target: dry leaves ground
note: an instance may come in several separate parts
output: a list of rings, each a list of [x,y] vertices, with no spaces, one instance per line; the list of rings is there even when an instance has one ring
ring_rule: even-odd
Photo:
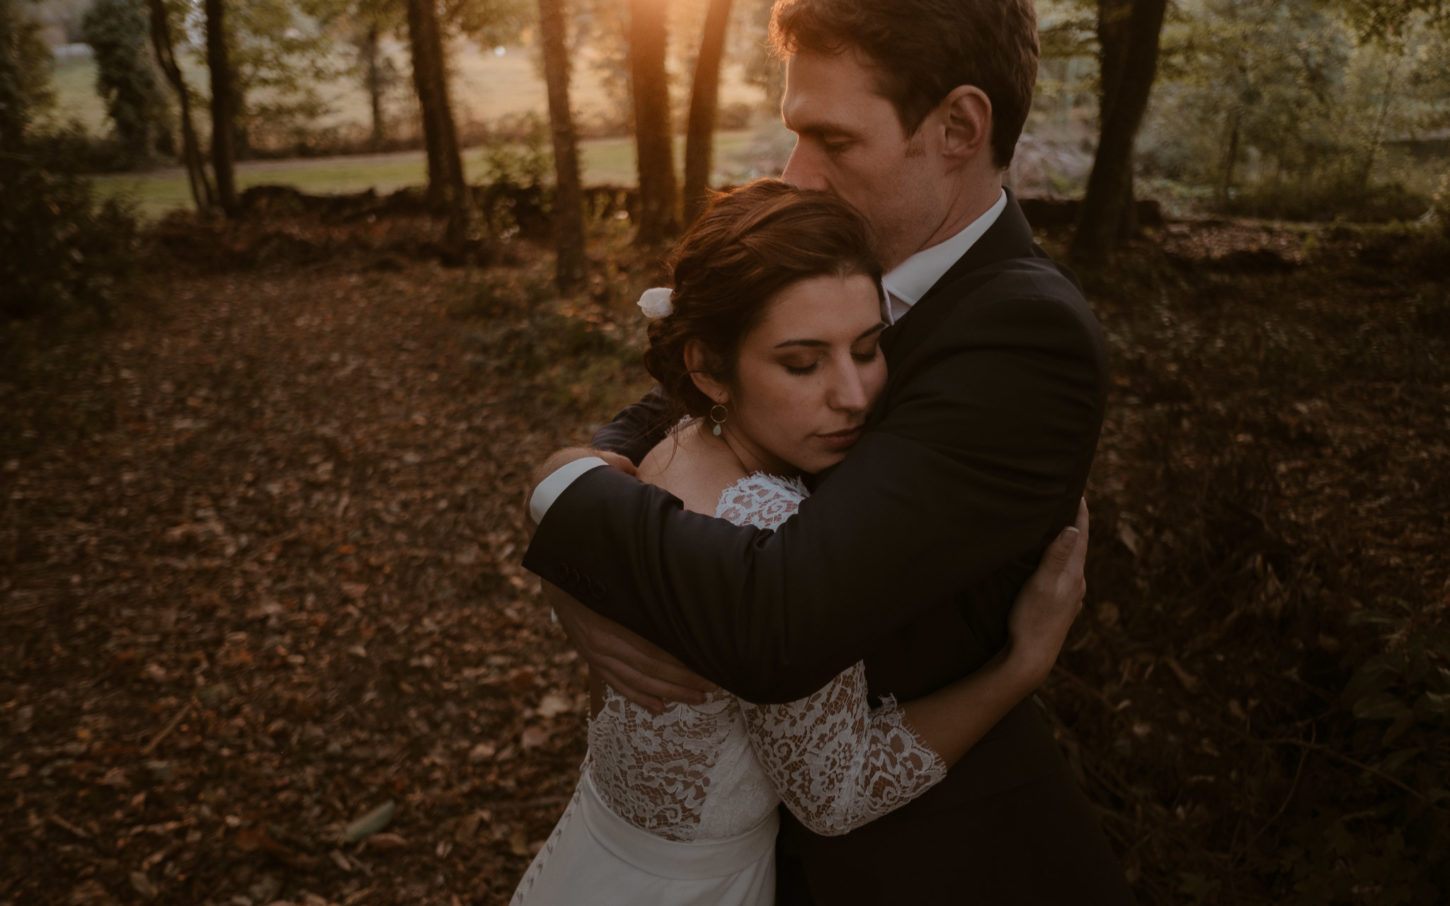
[[[496,361],[519,336],[489,334],[489,320],[457,316],[491,303],[481,272],[351,255],[316,266],[286,266],[225,273],[156,272],[144,310],[116,330],[76,340],[93,348],[53,350],[2,391],[8,429],[0,476],[0,898],[1,903],[90,903],[503,902],[571,790],[582,751],[586,696],[581,667],[537,603],[534,582],[521,571],[523,474],[541,452],[577,435],[582,418],[524,402]],[[387,802],[394,808],[384,831],[347,843],[348,824]]]
[[[547,258],[527,247],[497,249],[490,269],[442,268],[416,256],[417,222],[338,226],[277,220],[229,232],[173,224],[143,305],[114,328],[45,348],[0,378],[0,904],[503,903],[571,792],[583,750],[585,691],[582,668],[538,604],[534,580],[521,571],[523,475],[545,450],[586,437],[588,425],[640,390],[628,353],[637,331],[627,300],[650,280],[608,248],[589,299],[561,307],[547,289]],[[1394,647],[1345,621],[1382,598],[1412,601],[1427,627],[1444,626],[1450,433],[1449,307],[1436,282],[1381,273],[1344,239],[1345,264],[1323,262],[1285,231],[1221,224],[1170,230],[1092,294],[1113,342],[1117,384],[1093,488],[1092,603],[1045,698],[1145,902],[1288,902],[1298,877],[1284,855],[1299,829],[1353,814],[1349,834],[1387,835],[1403,813],[1373,805],[1389,787],[1365,772],[1366,749],[1338,697],[1358,658]],[[1310,847],[1299,862],[1327,876],[1348,870],[1361,895],[1303,902],[1375,902],[1376,882],[1344,854]]]

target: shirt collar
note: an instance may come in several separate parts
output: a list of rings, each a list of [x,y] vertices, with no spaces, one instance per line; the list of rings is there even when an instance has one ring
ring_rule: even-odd
[[[888,297],[888,323],[894,323],[930,290],[941,278],[996,221],[1006,206],[1007,197],[1004,190],[997,200],[986,212],[949,239],[914,254],[884,276],[882,282]]]

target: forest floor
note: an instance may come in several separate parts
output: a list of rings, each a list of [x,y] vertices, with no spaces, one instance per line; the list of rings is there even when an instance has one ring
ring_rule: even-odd
[[[521,569],[525,474],[546,450],[578,440],[643,387],[632,300],[654,275],[615,235],[599,239],[597,280],[585,298],[559,303],[549,289],[550,257],[527,245],[501,248],[490,268],[447,268],[412,255],[398,237],[434,228],[411,221],[347,227],[302,219],[226,228],[164,223],[144,298],[109,328],[42,345],[0,370],[0,807],[0,904],[503,904],[569,797],[585,747],[584,669],[538,601],[537,582]],[[1381,736],[1392,710],[1360,713],[1344,689],[1370,659],[1419,653],[1430,673],[1394,673],[1373,695],[1444,694],[1450,585],[1450,306],[1442,270],[1361,233],[1317,234],[1248,222],[1172,224],[1087,285],[1114,349],[1114,398],[1089,496],[1094,510],[1089,606],[1043,699],[1144,902],[1423,902],[1446,889],[1425,863],[1444,842],[1447,720],[1430,702],[1393,739]],[[1343,828],[1319,845],[1304,835]]]

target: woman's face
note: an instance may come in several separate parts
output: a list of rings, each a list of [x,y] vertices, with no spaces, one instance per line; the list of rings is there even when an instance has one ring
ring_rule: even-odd
[[[878,344],[883,326],[877,287],[868,275],[812,277],[788,286],[767,303],[762,320],[742,338],[735,378],[729,389],[726,438],[748,468],[778,473],[816,473],[841,461],[860,436],[868,411],[885,385],[886,365]]]

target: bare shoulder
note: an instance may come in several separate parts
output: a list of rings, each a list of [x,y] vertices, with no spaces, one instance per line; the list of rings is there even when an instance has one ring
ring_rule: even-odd
[[[687,510],[714,515],[721,495],[725,489],[745,476],[745,472],[724,443],[701,431],[696,423],[687,423],[678,428],[652,450],[640,463],[637,474],[640,480],[657,486],[679,498]]]

